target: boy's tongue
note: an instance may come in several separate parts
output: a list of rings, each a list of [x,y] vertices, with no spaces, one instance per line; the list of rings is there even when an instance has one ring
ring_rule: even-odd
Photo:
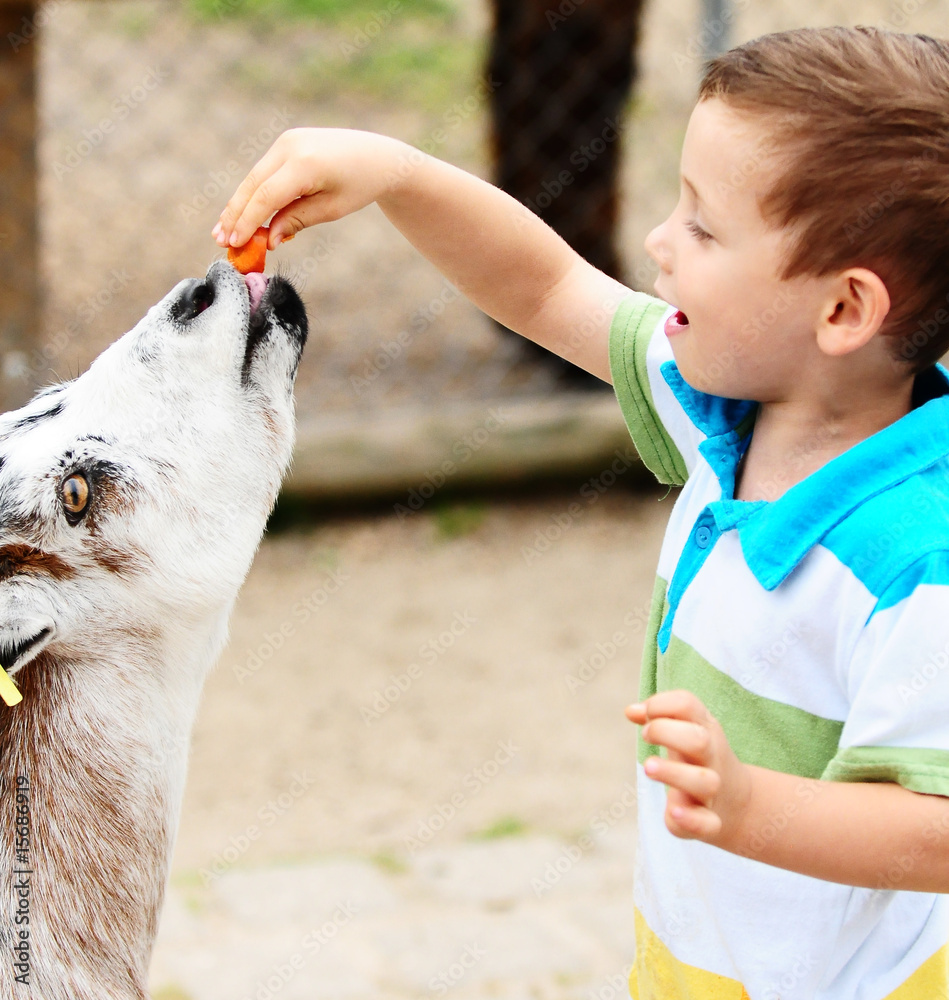
[[[687,315],[680,310],[678,310],[668,317],[665,326],[665,331],[668,336],[673,334],[685,328],[690,324]]]

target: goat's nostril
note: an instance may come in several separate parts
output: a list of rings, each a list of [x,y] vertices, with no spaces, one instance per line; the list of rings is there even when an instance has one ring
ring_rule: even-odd
[[[187,322],[193,319],[213,303],[215,295],[213,285],[207,282],[196,280],[185,288],[174,307],[174,314],[176,319],[182,322]]]

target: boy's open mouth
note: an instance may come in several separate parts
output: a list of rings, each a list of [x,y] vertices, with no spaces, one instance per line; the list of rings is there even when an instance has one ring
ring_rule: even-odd
[[[671,336],[689,326],[689,321],[687,315],[680,310],[678,310],[668,318],[665,324],[665,332],[667,336]]]

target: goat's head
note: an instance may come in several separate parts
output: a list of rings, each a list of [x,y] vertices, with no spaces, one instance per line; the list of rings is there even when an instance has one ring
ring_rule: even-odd
[[[308,327],[302,303],[287,280],[240,275],[224,262],[217,262],[204,278],[180,282],[136,327],[108,348],[79,379],[44,391],[22,409],[0,416],[0,663],[14,674],[47,647],[81,661],[114,641],[124,644],[182,626],[208,621],[222,640],[226,617],[256,549],[291,453],[293,433],[292,385]]]

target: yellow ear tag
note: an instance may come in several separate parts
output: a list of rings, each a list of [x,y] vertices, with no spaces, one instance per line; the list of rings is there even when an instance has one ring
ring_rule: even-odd
[[[23,697],[12,679],[6,672],[2,666],[0,666],[0,696],[7,706],[11,707],[22,701]]]

